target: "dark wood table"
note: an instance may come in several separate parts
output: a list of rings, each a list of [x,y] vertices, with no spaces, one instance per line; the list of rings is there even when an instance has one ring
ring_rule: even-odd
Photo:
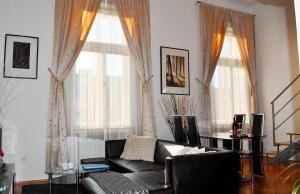
[[[3,193],[2,191],[1,194],[13,194],[14,192],[14,188],[15,172],[15,165],[11,163],[7,163],[9,164],[6,164],[6,177],[3,184],[5,185],[6,189]]]
[[[240,143],[242,139],[249,139],[250,142],[251,140],[252,148],[256,149],[252,149],[253,153],[252,157],[253,161],[253,168],[254,174],[259,175],[264,175],[263,164],[261,159],[262,155],[261,151],[260,151],[258,146],[253,146],[257,144],[258,144],[260,140],[259,138],[265,138],[266,136],[261,137],[257,138],[258,137],[253,137],[252,134],[239,134],[235,136],[234,136],[229,132],[207,132],[209,133],[199,134],[200,138],[210,139],[210,147],[218,148],[218,140],[222,140],[224,149],[233,150],[233,151],[242,149],[241,148]]]

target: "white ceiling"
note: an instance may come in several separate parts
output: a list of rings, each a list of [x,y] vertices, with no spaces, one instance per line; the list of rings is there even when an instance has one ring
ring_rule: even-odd
[[[240,4],[244,6],[254,6],[260,3],[256,2],[258,1],[252,0],[228,0],[234,3],[236,3]]]
[[[279,6],[283,6],[287,4],[289,2],[294,0],[227,0],[233,2],[233,3],[237,3],[244,6],[254,6],[260,4],[268,5]]]

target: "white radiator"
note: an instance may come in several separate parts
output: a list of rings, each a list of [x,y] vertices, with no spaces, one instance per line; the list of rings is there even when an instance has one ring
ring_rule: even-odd
[[[91,158],[104,157],[105,155],[105,140],[95,139],[83,137],[72,137],[68,137],[68,144],[69,158],[69,162],[73,162],[76,164],[78,164],[78,152],[79,154],[79,161],[80,159]],[[79,142],[78,143],[78,138],[79,138]],[[78,149],[79,146],[79,151]]]

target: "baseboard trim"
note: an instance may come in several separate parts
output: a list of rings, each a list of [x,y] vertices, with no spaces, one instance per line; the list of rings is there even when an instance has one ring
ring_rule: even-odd
[[[41,179],[37,180],[33,180],[19,181],[15,182],[15,184],[20,185],[28,185],[43,184],[48,183],[48,179]]]

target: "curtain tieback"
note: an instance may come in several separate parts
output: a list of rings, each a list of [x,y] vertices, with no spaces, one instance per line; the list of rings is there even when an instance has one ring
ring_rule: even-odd
[[[203,86],[206,93],[207,93],[209,89],[209,85],[201,81],[200,79],[196,78],[195,79],[196,81]]]
[[[256,90],[256,86],[251,86],[250,89],[250,95],[253,96]]]
[[[146,87],[149,83],[150,81],[154,76],[155,75],[151,75],[148,79],[143,81],[143,87]]]
[[[58,86],[59,91],[62,92],[63,92],[63,80],[59,78],[60,77],[56,74],[58,73],[56,73],[50,68],[48,68],[48,72],[49,71],[56,82]]]

